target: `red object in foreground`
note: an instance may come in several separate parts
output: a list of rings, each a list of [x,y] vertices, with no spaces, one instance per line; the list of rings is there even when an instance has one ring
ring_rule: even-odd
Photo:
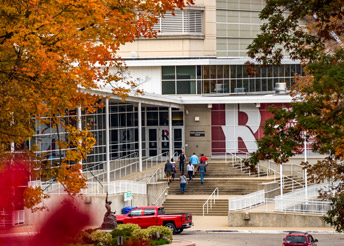
[[[138,224],[142,228],[146,228],[150,226],[165,226],[172,230],[174,234],[178,234],[182,232],[184,228],[189,228],[193,225],[192,220],[192,213],[178,214],[165,214],[164,207],[159,207],[154,206],[150,207],[138,207],[132,210],[125,215],[117,215],[116,217],[118,225],[122,223],[125,224],[129,223]]]
[[[60,208],[55,212],[47,220],[42,226],[38,234],[35,236],[29,246],[47,246],[45,245],[54,246],[60,246],[65,244],[71,241],[72,238],[86,226],[90,223],[90,219],[89,215],[83,212],[76,208],[74,204],[69,200],[65,200]]]

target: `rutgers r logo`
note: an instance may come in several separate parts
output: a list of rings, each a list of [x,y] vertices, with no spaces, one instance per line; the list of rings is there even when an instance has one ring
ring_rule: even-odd
[[[225,112],[226,116],[226,125],[221,127],[225,135],[226,143],[226,153],[238,153],[239,149],[239,138],[241,138],[245,145],[248,152],[253,152],[257,150],[257,144],[256,139],[254,135],[258,130],[260,125],[261,119],[261,115],[259,109],[253,104],[225,104],[226,110]],[[247,121],[245,125],[239,125],[239,112],[245,113],[247,116]]]

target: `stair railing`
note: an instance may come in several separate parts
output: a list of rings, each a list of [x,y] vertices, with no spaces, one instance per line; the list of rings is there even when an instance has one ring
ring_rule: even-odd
[[[285,179],[290,180],[292,183],[292,191],[294,191],[294,184],[296,184],[300,186],[300,188],[304,188],[304,185],[301,183],[293,179],[292,178],[285,175],[281,175],[283,176],[282,180],[282,184],[280,184],[284,189],[285,185]],[[279,175],[280,175],[280,172],[277,171],[269,167],[267,169],[267,173],[273,172],[274,176],[274,181],[276,181],[276,174]]]
[[[169,186],[167,186],[160,194],[156,200],[156,201],[152,203],[152,206],[161,206],[164,202],[165,201],[167,196],[168,196],[168,192]]]
[[[217,186],[214,191],[211,194],[207,200],[203,205],[203,217],[205,213],[205,205],[206,207],[206,211],[207,215],[209,211],[209,205],[211,210],[212,209],[212,205],[215,204],[217,198],[218,200],[219,196],[219,190]],[[210,206],[209,204],[210,202]]]

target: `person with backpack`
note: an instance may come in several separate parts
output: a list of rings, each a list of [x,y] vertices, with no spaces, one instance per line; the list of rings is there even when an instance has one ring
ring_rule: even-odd
[[[192,179],[193,174],[194,170],[194,167],[191,163],[190,161],[187,166],[188,175],[189,177],[189,181],[193,180]]]
[[[184,176],[184,172],[182,172],[180,178],[180,188],[182,193],[184,194],[186,185],[187,183],[187,179],[185,175]]]
[[[196,154],[194,152],[193,154],[190,158],[190,161],[191,163],[194,167],[194,173],[193,178],[196,174],[197,166],[198,166],[199,162],[199,160]]]
[[[166,165],[165,163],[164,171],[166,175],[168,183],[168,185],[171,181],[171,180],[173,169],[172,162],[171,164],[170,160],[167,160]]]
[[[204,163],[207,167],[208,165],[208,158],[205,156],[203,155],[205,154],[201,154],[200,161],[200,163]]]
[[[179,159],[180,171],[183,172],[184,172],[184,167],[186,159],[186,156],[183,151],[182,151],[178,158]]]
[[[206,165],[204,163],[200,163],[202,164],[199,164],[198,169],[196,169],[200,171],[201,183],[202,185],[204,181],[204,176],[206,172]]]

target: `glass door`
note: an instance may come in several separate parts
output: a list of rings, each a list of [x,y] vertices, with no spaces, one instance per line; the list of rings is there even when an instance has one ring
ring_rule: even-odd
[[[181,153],[183,149],[183,127],[174,127],[173,132],[173,136],[174,142],[173,140],[174,148],[174,152],[176,152]]]
[[[169,152],[169,144],[170,134],[168,128],[169,127],[160,127],[159,130],[160,133],[159,138],[159,143],[160,141],[159,148],[159,154],[167,152]]]
[[[158,141],[157,132],[157,128],[148,128],[148,152],[149,156],[156,156],[158,153]]]

